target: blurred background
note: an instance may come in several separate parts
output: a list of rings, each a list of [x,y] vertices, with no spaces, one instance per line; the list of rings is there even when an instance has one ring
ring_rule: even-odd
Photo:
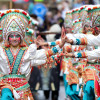
[[[5,10],[10,8],[11,9],[15,8],[22,9],[29,13],[31,17],[38,21],[39,23],[38,27],[37,28],[37,32],[52,31],[50,32],[54,31],[56,33],[57,31],[57,34],[53,34],[50,36],[42,35],[42,38],[45,39],[45,40],[50,42],[60,38],[61,32],[61,28],[64,22],[66,12],[72,9],[80,7],[84,5],[91,5],[91,4],[93,5],[100,4],[100,0],[0,0],[0,10]],[[33,79],[33,82],[31,82],[31,89],[35,100],[52,100],[50,96],[49,99],[45,99],[43,92],[44,91],[38,91],[34,89],[36,84],[36,82],[34,80],[36,80],[36,77],[40,74],[35,74],[35,72],[39,72],[35,67],[33,71],[32,73],[33,73],[31,77],[31,79]],[[59,95],[57,93],[57,97],[58,95],[59,97],[59,99],[54,99],[57,100],[65,100],[66,96],[65,95],[65,91],[63,83],[62,79],[63,80],[61,76],[62,76],[60,72],[60,80],[58,83],[60,82],[60,86],[59,84],[57,85],[61,88],[59,90],[58,88],[59,94]],[[59,73],[59,69],[57,69],[58,71]],[[38,77],[37,80],[39,80]]]

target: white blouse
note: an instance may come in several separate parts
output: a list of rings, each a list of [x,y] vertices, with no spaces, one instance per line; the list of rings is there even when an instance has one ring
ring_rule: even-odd
[[[100,59],[100,48],[98,49],[96,49],[92,51],[86,51],[86,56],[87,54],[88,59]]]
[[[87,40],[87,45],[94,46],[99,46],[100,44],[100,35],[96,36],[95,36],[91,34],[67,34],[66,36],[70,39],[76,40],[74,39],[86,38]]]
[[[45,52],[45,50],[41,49],[42,50],[37,50],[37,46],[35,44],[31,44],[25,54],[23,58],[22,64],[21,65],[19,73],[20,71],[20,73],[25,75],[27,79],[28,80],[30,76],[31,71],[31,67],[29,66],[35,66],[40,65],[45,63],[47,58]],[[0,47],[0,73],[4,75],[5,75],[9,74],[10,70],[10,67],[8,63],[7,58],[4,52],[2,47]]]

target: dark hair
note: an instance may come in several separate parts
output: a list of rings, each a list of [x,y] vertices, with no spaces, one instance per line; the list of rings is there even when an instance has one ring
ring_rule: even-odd
[[[94,1],[93,0],[89,0],[89,4],[94,4]]]
[[[37,15],[34,14],[30,14],[30,18],[31,17],[37,20]]]

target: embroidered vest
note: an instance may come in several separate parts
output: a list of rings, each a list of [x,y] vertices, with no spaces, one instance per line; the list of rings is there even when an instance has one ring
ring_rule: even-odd
[[[23,58],[24,55],[26,50],[26,47],[24,47],[20,49],[16,55],[16,56],[13,55],[10,49],[11,48],[4,48],[7,58],[8,63],[10,67],[10,73],[8,74],[18,74],[18,73],[20,69],[20,68]]]

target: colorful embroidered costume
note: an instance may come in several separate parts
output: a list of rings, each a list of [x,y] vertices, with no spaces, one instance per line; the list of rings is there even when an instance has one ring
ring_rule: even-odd
[[[58,52],[60,49],[60,47],[58,45],[55,47],[46,51],[44,49],[40,50],[37,50],[37,46],[34,44],[32,44],[28,47],[24,47],[22,46],[25,33],[29,24],[30,24],[31,20],[30,16],[25,11],[21,10],[13,9],[9,9],[11,10],[7,10],[1,13],[0,18],[2,30],[3,38],[7,44],[4,48],[0,47],[0,75],[3,77],[0,77],[0,85],[2,89],[1,91],[2,95],[1,96],[1,100],[5,100],[3,99],[5,95],[5,90],[9,92],[6,97],[12,97],[12,95],[11,93],[12,92],[14,96],[15,97],[11,99],[14,100],[12,99],[27,100],[33,100],[33,98],[29,86],[28,82],[30,76],[31,70],[30,64],[32,67],[32,64],[38,65],[40,65],[46,62],[47,57],[49,57],[54,54]],[[19,34],[21,38],[21,41],[20,48],[17,50],[16,55],[10,47],[9,41],[8,39],[10,34],[15,34],[15,33]],[[10,87],[10,88],[2,88],[6,86]],[[10,93],[9,89],[12,88],[12,89]]]

